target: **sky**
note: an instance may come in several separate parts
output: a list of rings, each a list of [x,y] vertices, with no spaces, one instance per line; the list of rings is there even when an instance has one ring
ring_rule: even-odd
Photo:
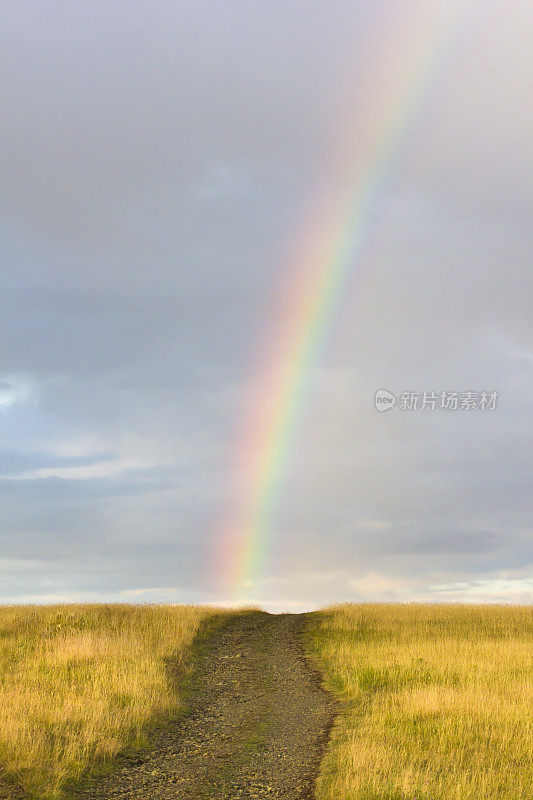
[[[526,0],[334,0],[196,0],[111,0],[6,0],[0,28],[0,170],[0,603],[69,601],[255,603],[275,611],[312,608],[339,601],[533,602],[531,506],[533,362],[531,246],[533,11]],[[287,309],[312,269],[325,276],[338,255],[312,249],[321,236],[361,240],[345,257],[344,272],[310,363],[292,368],[305,389],[298,398],[288,438],[273,424],[268,438],[287,444],[260,530],[228,531],[246,490],[246,432],[259,398],[271,406],[263,359],[271,343],[301,333]],[[402,392],[433,392],[498,392],[496,408],[403,408]],[[262,554],[236,587],[235,541]],[[397,405],[385,413],[375,409],[375,391],[393,392]],[[379,176],[371,194],[360,178],[369,162]],[[361,196],[368,207],[363,216],[346,201]],[[290,382],[279,376],[283,398]]]

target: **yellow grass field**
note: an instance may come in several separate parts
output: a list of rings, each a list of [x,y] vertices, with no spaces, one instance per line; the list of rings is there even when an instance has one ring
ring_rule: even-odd
[[[317,794],[319,800],[532,800],[533,796],[533,607],[409,605],[362,605],[340,605],[317,615],[309,633],[308,647],[322,665],[327,684],[344,702],[323,764]]]
[[[111,758],[125,745],[139,740],[147,723],[157,717],[179,711],[180,701],[165,668],[165,658],[183,660],[201,622],[212,612],[193,606],[160,606],[81,605],[46,607],[0,607],[0,778],[15,781],[38,798],[54,799],[63,797],[63,790],[95,764]]]

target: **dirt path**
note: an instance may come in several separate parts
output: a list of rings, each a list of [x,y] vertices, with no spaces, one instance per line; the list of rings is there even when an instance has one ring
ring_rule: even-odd
[[[191,714],[156,731],[155,744],[143,761],[124,761],[116,772],[84,790],[80,796],[86,800],[126,798],[133,800],[170,800],[176,798],[194,800],[234,800],[238,798],[292,800],[312,797],[313,783],[334,712],[333,700],[320,688],[317,676],[304,659],[300,641],[306,615],[269,615],[263,612],[252,612],[233,616],[202,645],[191,689]]]

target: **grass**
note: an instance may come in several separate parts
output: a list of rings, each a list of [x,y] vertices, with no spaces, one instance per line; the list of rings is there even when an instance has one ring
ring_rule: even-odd
[[[307,633],[308,648],[321,667],[327,684],[342,700],[342,708],[323,762],[316,800],[531,800],[533,793],[533,607],[409,605],[343,605],[315,614]],[[140,746],[152,722],[179,712],[183,705],[168,667],[169,659],[183,669],[192,643],[204,622],[224,619],[223,613],[191,606],[72,605],[64,606],[0,608],[0,779],[15,782],[38,800],[65,800],[74,784],[94,769],[100,769],[128,745]]]
[[[31,795],[42,800],[58,800],[66,796],[66,790],[91,769],[110,760],[127,745],[140,743],[148,725],[156,719],[179,712],[182,704],[165,663],[171,657],[182,665],[199,626],[214,612],[191,606],[72,605],[64,606],[0,608],[0,776],[23,786]]]
[[[340,605],[316,615],[308,634],[308,645],[326,675],[326,683],[344,703],[322,765],[317,791],[317,800],[532,800],[533,788],[533,607],[409,605]]]

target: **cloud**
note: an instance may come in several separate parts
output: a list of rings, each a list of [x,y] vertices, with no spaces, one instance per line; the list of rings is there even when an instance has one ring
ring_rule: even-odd
[[[36,385],[29,376],[19,375],[7,375],[0,378],[0,411],[5,411],[18,404],[31,402],[36,396]]]
[[[394,599],[409,600],[412,595],[412,586],[408,580],[387,576],[373,572],[369,572],[362,578],[353,580],[349,583],[357,596],[374,600]]]
[[[495,577],[466,582],[460,582],[434,586],[433,590],[440,599],[449,602],[499,603],[510,603],[533,604],[533,580],[529,578],[511,578]]]
[[[231,516],[248,399],[262,393],[264,355],[279,338],[288,293],[297,292],[300,260],[317,231],[316,207],[343,208],[332,220],[336,242],[362,231],[362,248],[350,268],[310,370],[265,528],[264,561],[247,600],[276,607],[310,607],[338,599],[500,596],[500,583],[533,561],[530,502],[532,361],[531,294],[531,109],[529,84],[533,15],[524,0],[468,3],[432,58],[434,70],[416,72],[417,103],[401,106],[401,80],[412,51],[420,54],[432,18],[448,12],[448,3],[342,1],[332,8],[316,2],[196,3],[144,2],[24,4],[8,1],[0,34],[0,81],[6,112],[0,136],[5,191],[1,202],[0,431],[0,550],[5,598],[161,598],[226,601],[218,585],[227,567],[216,562],[224,523]],[[493,414],[375,412],[372,397],[379,386],[391,390],[497,390],[501,399]],[[376,121],[389,102],[402,107],[405,126],[376,166],[383,178],[373,210],[360,221],[348,208],[358,174],[375,142]],[[522,583],[510,586],[510,597],[527,593]],[[31,565],[45,562],[42,579]]]

